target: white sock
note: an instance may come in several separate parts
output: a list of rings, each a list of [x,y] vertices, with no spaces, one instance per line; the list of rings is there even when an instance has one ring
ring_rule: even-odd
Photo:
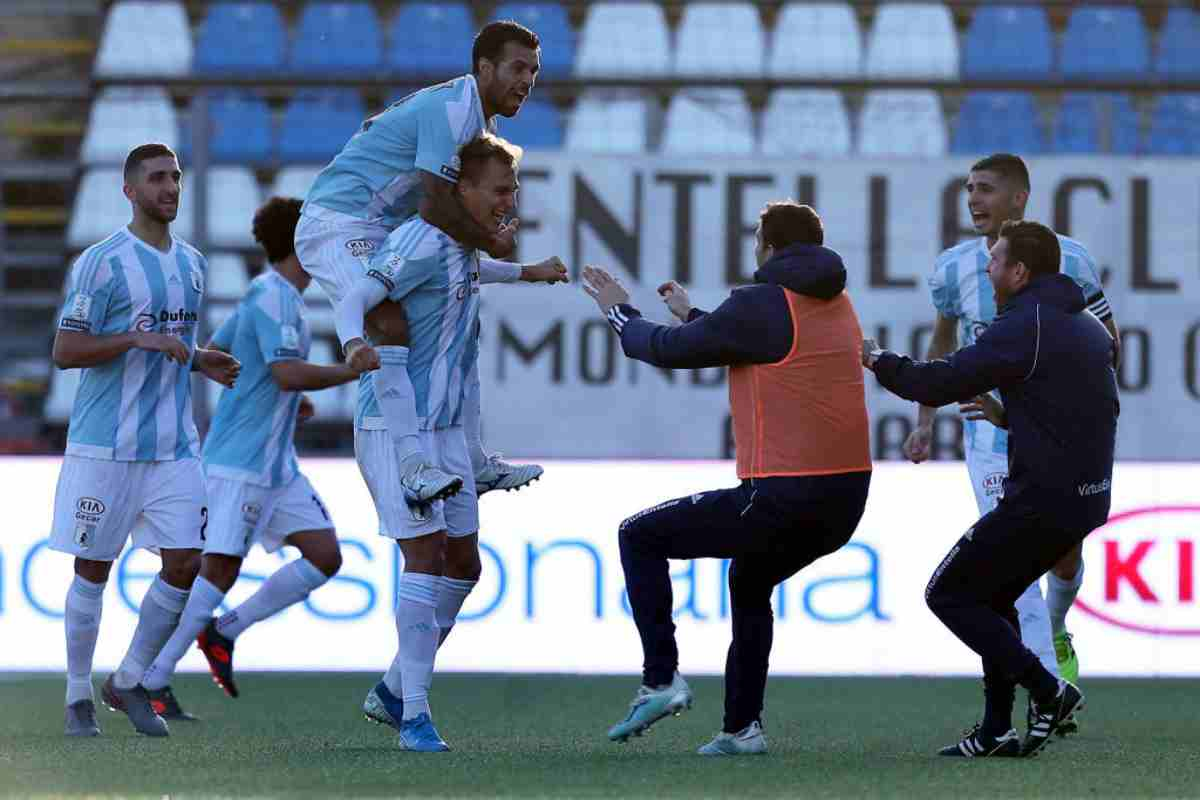
[[[92,680],[92,667],[102,612],[104,583],[93,583],[76,575],[67,592],[65,607],[65,620],[67,663],[67,686],[65,704],[69,705],[84,700],[94,700]]]
[[[1034,653],[1045,668],[1056,678],[1060,677],[1057,661],[1054,649],[1046,603],[1043,598],[1039,581],[1034,581],[1017,600],[1015,604],[1018,612],[1021,639],[1023,644]]]
[[[143,676],[141,682],[146,689],[161,689],[169,684],[178,663],[204,629],[226,594],[203,577],[197,577],[182,612],[178,625]]]
[[[462,415],[464,431],[469,455],[471,459],[473,470],[478,474],[487,464],[487,454],[482,443],[481,418],[481,388],[477,363],[468,375],[464,385],[464,393]]]
[[[1082,560],[1075,575],[1071,580],[1060,579],[1052,571],[1047,573],[1047,585],[1046,602],[1053,634],[1058,635],[1065,631],[1065,619],[1068,612],[1074,602],[1082,583],[1084,568]]]
[[[397,593],[396,622],[398,634],[397,654],[384,678],[384,683],[392,693],[403,699],[403,719],[411,719],[422,713],[429,713],[428,697],[440,632],[436,620],[437,597],[439,577],[427,574],[404,572],[401,577]]]
[[[304,600],[311,592],[330,579],[307,559],[299,558],[283,566],[268,578],[253,595],[236,608],[221,617],[216,624],[217,631],[230,639],[235,639],[250,626],[279,612],[291,605]]]
[[[458,614],[466,598],[477,584],[477,580],[469,580],[457,579],[444,576],[439,579],[437,596],[436,617],[437,624],[440,630],[439,648],[449,634],[455,623]]]
[[[407,368],[409,348],[400,346],[381,346],[377,348],[381,364],[374,376],[376,398],[387,428],[391,436],[399,463],[406,465],[419,456],[421,461],[429,461],[422,450],[419,435],[419,423],[416,410],[415,393]]]
[[[141,680],[147,668],[154,660],[176,627],[187,601],[189,590],[175,588],[166,583],[160,574],[154,580],[142,601],[137,625],[129,648],[114,676],[114,684],[119,688],[131,688]]]

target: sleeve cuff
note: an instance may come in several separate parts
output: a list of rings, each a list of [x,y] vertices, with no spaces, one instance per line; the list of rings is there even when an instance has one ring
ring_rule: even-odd
[[[1087,300],[1087,309],[1102,321],[1106,321],[1112,318],[1113,314],[1109,303],[1105,295],[1101,292]]]
[[[691,322],[707,314],[708,313],[698,308],[693,307],[689,311],[687,318],[687,322]]]
[[[641,313],[635,308],[628,304],[622,303],[610,307],[606,314],[607,319],[614,330],[619,336],[622,332],[625,325],[630,319],[637,317],[641,317]]]

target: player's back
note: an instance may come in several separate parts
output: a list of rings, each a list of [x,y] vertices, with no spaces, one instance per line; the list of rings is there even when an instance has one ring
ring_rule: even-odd
[[[213,336],[213,343],[229,352],[242,363],[242,369],[234,388],[223,391],[204,446],[203,457],[207,474],[275,488],[289,483],[298,470],[293,435],[300,399],[300,392],[281,390],[273,377],[270,364],[283,360],[307,358],[311,344],[311,335],[305,316],[303,299],[294,286],[279,274],[269,269],[252,282],[248,293],[231,316]]]
[[[137,331],[177,336],[193,353],[204,289],[205,259],[195,248],[175,236],[167,253],[157,250],[123,229],[83,252],[72,267],[60,329],[104,336]],[[178,364],[161,352],[135,348],[109,361],[83,369],[68,429],[66,454],[120,461],[159,461],[198,456],[199,439],[193,418],[190,363]]]
[[[465,75],[450,81],[415,92],[366,120],[342,150],[316,178],[306,198],[306,203],[366,220],[391,230],[417,212],[421,196],[421,171],[440,174],[456,182],[458,168],[455,154],[460,146],[495,124],[485,120],[476,82],[472,75]]]

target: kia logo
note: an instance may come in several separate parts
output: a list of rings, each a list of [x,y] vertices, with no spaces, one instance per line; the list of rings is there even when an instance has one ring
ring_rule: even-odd
[[[1177,505],[1134,509],[1111,516],[1106,524],[1089,535],[1084,544],[1084,561],[1088,565],[1082,590],[1075,604],[1082,612],[1108,624],[1133,632],[1162,636],[1200,636],[1200,604],[1196,599],[1197,542],[1200,538],[1200,505]]]
[[[77,510],[83,513],[97,516],[103,514],[106,508],[103,502],[97,498],[89,497],[82,497],[77,502]]]

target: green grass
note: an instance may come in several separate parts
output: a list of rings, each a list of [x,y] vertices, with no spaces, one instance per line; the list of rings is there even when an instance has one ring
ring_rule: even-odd
[[[633,678],[550,676],[439,675],[434,684],[436,720],[455,752],[436,756],[398,752],[391,730],[363,722],[359,707],[375,676],[332,674],[247,674],[241,677],[242,698],[230,701],[203,676],[181,676],[174,687],[183,704],[204,719],[195,724],[174,723],[169,740],[136,737],[124,716],[101,710],[101,738],[69,741],[62,736],[63,679],[53,676],[0,676],[0,795],[184,796],[677,797],[957,797],[1195,797],[1200,791],[1200,729],[1191,703],[1200,693],[1198,681],[1087,681],[1089,704],[1079,737],[1054,742],[1037,759],[981,761],[943,759],[932,755],[974,720],[982,698],[978,681],[917,679],[771,679],[765,723],[772,753],[762,758],[705,759],[693,754],[720,726],[722,687],[718,679],[695,679],[697,708],[681,717],[662,721],[645,737],[620,746],[606,741],[604,731],[623,714],[636,682]]]

